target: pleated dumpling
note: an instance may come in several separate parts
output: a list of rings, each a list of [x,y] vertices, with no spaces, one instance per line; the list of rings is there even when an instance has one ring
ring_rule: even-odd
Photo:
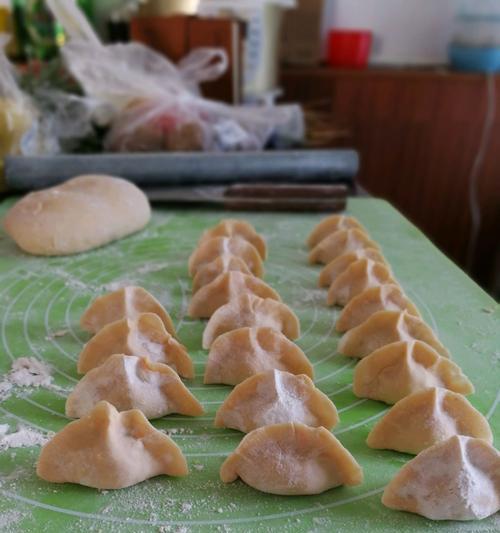
[[[273,328],[263,327],[256,328],[242,328],[228,332],[218,337],[211,346],[205,370],[204,383],[209,384],[221,383],[231,385],[237,385],[253,375],[270,370],[277,369],[300,375],[304,374],[311,378],[313,377],[313,367],[301,349],[281,333]]]
[[[317,224],[307,239],[307,244],[309,248],[313,248],[325,238],[334,233],[340,230],[351,229],[357,229],[364,230],[363,226],[354,217],[336,214],[325,218]]]
[[[289,339],[294,340],[300,337],[300,324],[298,318],[289,307],[282,303],[268,298],[263,299],[251,294],[244,294],[218,309],[212,316],[208,322],[203,334],[203,348],[208,349],[217,337],[227,332],[244,327],[269,327],[280,331]]]
[[[220,237],[239,237],[251,243],[257,250],[262,259],[265,260],[267,256],[267,246],[263,237],[257,233],[254,227],[249,223],[243,220],[235,219],[224,219],[215,226],[205,231],[200,238],[199,245],[213,238]]]
[[[209,284],[221,274],[235,271],[250,275],[252,274],[245,262],[240,258],[229,254],[225,254],[200,268],[193,279],[192,290],[193,294],[197,292],[202,287]]]
[[[375,287],[387,284],[397,285],[397,283],[393,278],[390,269],[381,263],[377,263],[369,259],[361,259],[351,264],[333,283],[328,290],[327,301],[327,305],[336,305],[345,306],[355,297],[371,287]]]
[[[176,372],[166,365],[159,363],[152,363],[147,359],[131,356],[116,354],[105,360],[103,364],[89,371],[80,381],[68,397],[66,404],[66,415],[73,418],[80,418],[89,414],[98,402],[102,400],[107,401],[120,411],[126,411],[132,409],[138,409],[149,419],[162,417],[172,413],[177,413],[188,416],[200,416],[204,412],[202,406],[181,381]]]
[[[258,277],[262,277],[263,273],[263,264],[262,259],[257,250],[250,242],[240,237],[215,237],[201,243],[194,251],[191,255],[188,262],[188,268],[189,274],[192,278],[203,266],[212,262],[220,256],[229,254],[240,258],[246,263],[252,274]]]
[[[185,476],[188,472],[187,463],[180,449],[168,436],[154,428],[139,410],[132,410],[120,413],[109,403],[104,401],[97,404],[90,414],[67,425],[52,438],[42,449],[37,466],[37,473],[40,478],[53,483],[73,483],[100,489],[120,489],[139,483],[149,478],[163,474],[174,476]]]
[[[215,427],[227,427],[247,433],[259,427],[288,422],[298,422],[313,427],[323,426],[327,429],[332,429],[338,422],[338,413],[333,403],[327,396],[314,386],[313,382],[307,375],[295,375],[288,372],[273,369],[250,377],[235,387],[218,410],[215,419]]]
[[[160,318],[166,329],[171,335],[175,336],[175,329],[170,316],[157,299],[141,287],[129,286],[117,290],[99,297],[95,299],[81,317],[80,324],[84,330],[95,334],[105,326],[113,322],[123,319],[129,319],[134,320],[139,315],[143,313],[154,313]]]
[[[386,487],[382,499],[382,504],[391,509],[415,513],[432,520],[480,520],[492,515],[500,510],[500,453],[484,440],[461,436],[454,436],[423,451],[403,467]],[[461,527],[452,528],[459,532]],[[477,531],[483,530],[478,526]]]
[[[466,395],[474,392],[474,387],[458,366],[449,359],[442,357],[426,343],[419,341],[400,341],[382,347],[361,360],[355,368],[353,382],[353,393],[359,397],[382,401],[389,404],[393,404],[415,392],[433,387],[441,387],[457,393]]]
[[[372,448],[379,449],[389,449],[410,454],[416,454],[429,447],[454,435],[463,435],[482,439],[489,443],[493,443],[493,436],[487,420],[480,412],[476,410],[464,396],[442,388],[430,388],[410,395],[397,402],[372,429],[367,438],[367,445]]]
[[[334,281],[353,263],[361,259],[370,259],[375,262],[383,264],[388,268],[387,262],[379,250],[372,248],[361,248],[361,249],[345,253],[330,262],[321,270],[318,283],[319,287],[329,288]]]
[[[379,311],[370,316],[365,322],[345,333],[339,342],[337,349],[339,353],[347,356],[361,358],[365,357],[379,348],[385,345],[400,341],[420,340],[428,344],[442,356],[449,357],[449,351],[439,342],[431,328],[418,317],[413,316],[404,311]]]
[[[262,492],[281,495],[308,495],[317,494],[342,485],[353,486],[361,484],[363,480],[363,471],[354,458],[330,432],[322,427],[314,428],[298,423],[287,423],[262,427],[254,430],[245,436],[237,448],[224,462],[220,471],[221,480],[226,483],[233,482],[239,477],[248,485]]]
[[[371,240],[365,232],[358,229],[351,229],[347,230],[340,230],[322,240],[312,249],[309,255],[309,260],[310,264],[320,263],[325,265],[345,253],[365,248],[373,248],[378,250],[379,246],[375,242]]]
[[[336,330],[340,332],[344,332],[361,324],[367,320],[370,316],[379,311],[406,311],[411,315],[420,317],[418,310],[415,306],[404,294],[402,290],[399,286],[392,284],[384,284],[370,287],[351,299],[343,309],[336,323]]]
[[[236,299],[243,294],[253,294],[258,297],[281,301],[279,294],[267,284],[253,275],[249,275],[238,272],[227,272],[220,275],[210,283],[202,288],[193,295],[188,310],[188,315],[193,318],[210,318],[217,309]]]
[[[85,373],[101,364],[112,355],[117,354],[134,355],[140,357],[146,357],[153,362],[166,364],[171,367],[181,376],[187,378],[192,378],[194,374],[193,364],[185,347],[181,344],[168,333],[158,316],[151,313],[140,314],[135,320],[122,319],[110,324],[101,329],[84,347],[79,356],[77,367],[79,373]]]

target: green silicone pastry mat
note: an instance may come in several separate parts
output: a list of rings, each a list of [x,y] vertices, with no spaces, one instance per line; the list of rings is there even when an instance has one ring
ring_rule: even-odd
[[[226,456],[236,448],[243,435],[235,431],[213,428],[214,413],[232,388],[225,386],[203,386],[202,379],[207,353],[200,348],[204,322],[191,320],[185,315],[191,292],[186,263],[202,231],[228,215],[222,212],[156,209],[151,223],[145,231],[98,250],[68,258],[34,258],[21,253],[4,233],[0,233],[0,373],[7,374],[14,359],[29,356],[51,364],[53,380],[49,388],[15,388],[0,397],[0,424],[8,424],[11,432],[23,427],[39,434],[58,431],[69,422],[64,413],[65,397],[77,381],[76,360],[82,345],[90,338],[77,326],[82,312],[95,296],[128,284],[140,284],[153,293],[171,313],[181,340],[187,347],[195,363],[196,379],[187,384],[207,410],[203,417],[191,418],[173,415],[153,422],[154,426],[167,432],[184,451],[191,471],[186,478],[158,477],[122,491],[100,491],[78,486],[49,484],[37,478],[34,470],[40,447],[12,447],[0,451],[0,532],[107,531],[347,531],[500,531],[499,515],[476,523],[432,522],[415,515],[387,510],[380,501],[384,486],[411,457],[396,452],[371,450],[364,444],[369,430],[388,408],[384,404],[355,397],[351,389],[354,361],[335,353],[339,338],[333,329],[339,311],[326,306],[326,291],[317,288],[318,267],[308,266],[305,238],[322,216],[305,214],[230,214],[248,220],[266,237],[270,251],[265,278],[300,317],[303,334],[298,342],[314,365],[316,383],[336,404],[342,421],[333,432],[363,466],[366,481],[356,488],[336,488],[318,496],[284,497],[260,493],[240,482],[224,485],[219,479],[219,468]],[[499,306],[436,249],[416,228],[384,201],[370,199],[352,199],[347,211],[358,218],[381,245],[400,283],[477,388],[470,402],[490,420],[497,448],[500,442],[500,315]],[[0,219],[10,203],[0,206]]]

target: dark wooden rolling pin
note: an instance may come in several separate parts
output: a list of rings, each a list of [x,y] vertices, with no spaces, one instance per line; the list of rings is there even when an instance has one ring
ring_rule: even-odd
[[[223,208],[229,210],[258,211],[292,211],[333,212],[340,211],[346,208],[348,190],[345,185],[304,185],[282,184],[239,184],[226,187],[221,186],[169,188],[144,189],[150,201],[158,203],[166,203],[178,206],[202,206]]]

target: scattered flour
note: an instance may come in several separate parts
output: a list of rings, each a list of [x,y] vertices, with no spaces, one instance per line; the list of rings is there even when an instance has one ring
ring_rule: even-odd
[[[45,387],[46,388],[58,388],[52,382],[51,368],[44,362],[32,357],[23,357],[15,360],[12,364],[11,371],[3,376],[0,382],[0,401],[7,399],[12,393],[16,387],[21,389]]]
[[[2,451],[13,448],[18,448],[36,446],[40,446],[46,443],[50,439],[51,435],[42,433],[22,426],[19,426],[15,432],[9,433],[9,426],[3,423],[0,427],[0,451]]]

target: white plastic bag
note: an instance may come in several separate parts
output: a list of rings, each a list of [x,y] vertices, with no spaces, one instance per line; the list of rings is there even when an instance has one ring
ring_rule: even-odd
[[[71,38],[62,50],[67,67],[80,84],[85,95],[111,112],[111,128],[105,142],[105,149],[112,151],[134,151],[195,150],[214,151],[239,149],[256,150],[262,149],[276,130],[285,128],[293,113],[295,123],[300,112],[297,107],[235,107],[201,98],[198,83],[218,78],[227,68],[227,58],[224,50],[208,48],[194,50],[176,66],[165,57],[139,43],[102,45],[89,27],[78,22],[83,17],[72,1],[65,3],[62,10],[60,0],[49,0],[49,4]],[[298,137],[304,132],[296,131]]]

